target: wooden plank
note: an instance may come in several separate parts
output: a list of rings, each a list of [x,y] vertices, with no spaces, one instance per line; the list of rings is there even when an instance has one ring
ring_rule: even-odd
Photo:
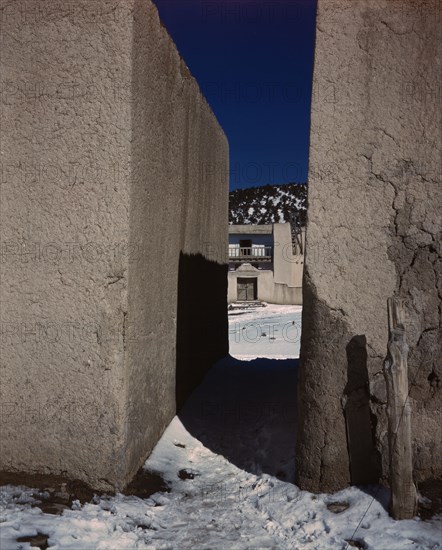
[[[412,475],[411,411],[410,402],[408,398],[408,366],[407,362],[408,350],[404,324],[405,310],[403,301],[397,298],[389,298],[388,303],[389,337],[387,358],[384,363],[384,372],[387,388],[387,405],[391,495],[390,514],[394,519],[410,519],[416,515],[417,507],[417,494]]]

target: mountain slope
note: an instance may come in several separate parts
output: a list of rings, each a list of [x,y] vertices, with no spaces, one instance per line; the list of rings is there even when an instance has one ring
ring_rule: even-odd
[[[303,227],[306,221],[307,187],[303,184],[290,183],[282,185],[269,185],[244,189],[240,189],[230,192],[229,199],[229,224],[265,224],[286,222],[290,221],[290,214],[297,214],[300,223]]]

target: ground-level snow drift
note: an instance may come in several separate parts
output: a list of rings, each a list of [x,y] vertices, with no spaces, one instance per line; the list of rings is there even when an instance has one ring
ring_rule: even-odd
[[[260,357],[287,358],[298,358],[300,350],[302,306],[289,305],[263,304],[264,307],[254,307],[250,308],[245,304],[237,303],[229,308],[229,338],[230,354],[235,357],[244,359]]]
[[[1,489],[1,550],[30,548],[29,543],[18,543],[17,538],[41,534],[48,536],[48,545],[56,549],[88,550],[159,549],[255,549],[262,548],[285,549],[350,549],[346,539],[368,550],[435,550],[441,548],[441,517],[424,522],[418,519],[398,522],[391,519],[386,512],[388,490],[384,488],[349,488],[336,494],[315,495],[301,491],[291,482],[294,466],[296,411],[295,405],[297,360],[278,361],[267,359],[244,361],[226,358],[214,367],[180,413],[171,423],[145,465],[146,469],[160,474],[170,487],[170,492],[157,493],[145,499],[132,496],[96,497],[93,502],[83,505],[76,503],[60,516],[45,514],[39,509],[35,491],[21,487],[6,486]]]

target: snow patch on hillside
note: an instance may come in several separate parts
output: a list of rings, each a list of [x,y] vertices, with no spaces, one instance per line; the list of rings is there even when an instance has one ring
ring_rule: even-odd
[[[283,185],[270,185],[236,190],[231,192],[229,198],[229,224],[265,224],[290,222],[290,214],[297,214],[300,224],[305,226],[307,197],[307,189],[306,185],[300,184],[287,184]]]

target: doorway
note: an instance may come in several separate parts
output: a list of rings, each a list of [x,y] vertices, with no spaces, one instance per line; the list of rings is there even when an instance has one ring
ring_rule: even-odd
[[[237,301],[257,301],[257,278],[237,278]]]

